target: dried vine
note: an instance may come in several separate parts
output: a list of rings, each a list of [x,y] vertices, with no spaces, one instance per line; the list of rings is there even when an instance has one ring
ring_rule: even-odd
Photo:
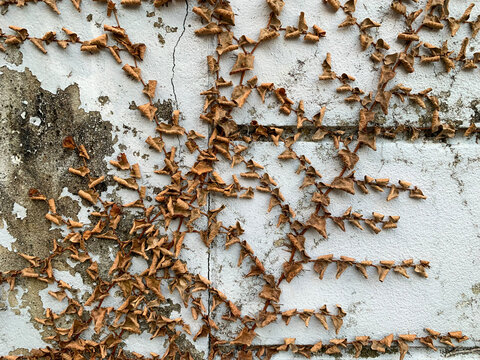
[[[415,62],[426,64],[442,62],[447,72],[457,66],[467,71],[477,68],[480,52],[467,55],[469,37],[465,38],[457,52],[448,49],[447,41],[437,45],[422,42],[420,35],[423,28],[437,30],[448,26],[453,37],[461,26],[470,26],[472,39],[480,30],[480,16],[470,21],[472,3],[458,19],[449,16],[448,0],[428,0],[423,8],[413,11],[401,0],[392,0],[391,9],[404,21],[405,29],[397,38],[405,44],[403,51],[394,53],[383,39],[374,39],[370,29],[380,27],[380,23],[369,18],[355,19],[356,0],[348,0],[343,5],[337,0],[324,0],[326,6],[346,14],[339,27],[357,27],[362,51],[369,52],[372,63],[381,65],[376,93],[367,93],[355,84],[355,77],[344,73],[337,75],[327,52],[318,80],[339,82],[337,93],[346,95],[345,102],[358,104],[358,125],[351,131],[324,126],[325,106],[311,119],[305,117],[304,101],[296,103],[288,97],[286,89],[277,87],[272,83],[258,83],[257,77],[250,75],[254,69],[255,51],[281,35],[290,40],[301,38],[312,46],[328,35],[319,25],[308,26],[303,11],[296,25],[283,26],[279,18],[285,4],[283,0],[266,0],[271,12],[257,39],[234,35],[235,15],[227,0],[200,0],[192,10],[204,24],[194,32],[200,37],[215,37],[218,47],[206,60],[209,71],[215,78],[214,85],[200,94],[205,98],[203,113],[198,117],[210,126],[209,136],[181,127],[181,111],[174,110],[170,121],[160,122],[155,104],[157,80],[147,80],[139,66],[147,49],[144,44],[133,42],[118,20],[116,3],[109,0],[105,2],[106,15],[115,25],[104,24],[104,35],[84,41],[73,31],[63,27],[63,38],[53,31],[32,37],[34,30],[11,25],[11,35],[0,30],[0,51],[7,46],[21,46],[29,40],[45,55],[53,42],[61,47],[76,46],[83,52],[111,55],[148,99],[138,109],[142,116],[156,124],[155,133],[144,140],[165,166],[154,173],[171,179],[158,193],[144,185],[139,164],[131,164],[123,153],[110,162],[120,173],[111,178],[118,186],[136,193],[138,199],[126,204],[106,200],[106,193],[98,189],[109,177],[89,170],[89,149],[76,142],[75,134],[64,139],[62,147],[78,153],[78,163],[69,168],[71,175],[85,178],[85,189],[78,189],[78,195],[96,211],[91,214],[99,219],[92,228],[59,214],[54,201],[45,193],[48,189],[30,189],[31,200],[46,202],[46,220],[70,230],[66,238],[53,240],[51,252],[47,259],[28,254],[19,254],[30,264],[21,270],[0,273],[0,283],[8,282],[12,290],[22,277],[57,285],[59,290],[48,292],[54,299],[69,301],[66,309],[58,314],[47,308],[43,317],[35,319],[53,334],[45,339],[51,345],[24,356],[4,356],[5,359],[95,359],[143,359],[141,355],[124,351],[122,345],[125,335],[148,331],[153,338],[166,336],[168,344],[164,354],[150,354],[155,359],[193,359],[190,351],[179,346],[177,341],[183,333],[191,334],[189,324],[181,318],[172,319],[161,314],[158,307],[167,300],[162,291],[163,286],[176,293],[202,327],[192,338],[209,337],[209,358],[268,359],[278,352],[290,351],[308,358],[317,353],[337,354],[347,347],[353,347],[358,358],[365,347],[382,354],[390,347],[397,348],[402,360],[414,340],[435,351],[437,342],[453,347],[468,338],[457,330],[443,335],[427,327],[425,337],[414,334],[388,335],[378,341],[365,336],[298,345],[292,337],[277,345],[254,345],[255,331],[281,319],[288,325],[292,317],[299,317],[308,326],[311,319],[317,319],[327,331],[330,322],[338,335],[346,313],[339,305],[335,315],[324,306],[318,309],[280,310],[281,283],[292,281],[310,263],[321,280],[329,264],[337,267],[337,279],[351,266],[368,279],[368,268],[375,268],[381,282],[392,271],[409,279],[407,270],[426,278],[429,261],[399,260],[359,261],[347,256],[335,257],[331,254],[312,258],[305,250],[305,234],[310,228],[327,239],[327,220],[346,232],[346,222],[363,231],[365,226],[374,233],[396,228],[400,216],[385,216],[376,212],[367,217],[349,208],[341,215],[333,215],[329,210],[331,192],[343,192],[353,195],[371,191],[386,192],[386,200],[390,202],[406,191],[413,200],[427,199],[421,189],[404,180],[356,176],[355,167],[359,159],[358,151],[364,146],[375,150],[377,137],[393,139],[402,134],[415,141],[421,133],[440,139],[454,137],[456,127],[439,119],[440,100],[429,89],[416,93],[404,85],[389,86],[400,66],[409,74],[415,71]],[[179,257],[186,234],[197,234],[207,248],[216,239],[223,242],[226,249],[234,245],[240,247],[239,267],[246,259],[251,265],[248,276],[258,276],[265,284],[259,294],[265,305],[253,316],[243,314],[233,301],[206,278],[192,273]],[[279,207],[278,226],[283,226],[289,257],[279,278],[269,274],[262,263],[262,258],[242,236],[244,231],[240,223],[226,225],[217,219],[219,213],[228,209],[224,206],[211,210],[206,206],[209,195],[247,199],[253,198],[258,191],[270,194],[267,212]],[[284,148],[278,159],[298,163],[297,175],[304,177],[300,189],[312,190],[312,211],[305,223],[296,219],[295,209],[285,200],[275,179],[267,173],[262,165],[244,156],[251,143],[265,140]],[[253,121],[247,128],[236,123],[233,116],[256,91],[262,102],[276,98],[279,112],[286,116],[294,114],[297,122],[290,127],[263,126]],[[326,181],[306,156],[295,152],[294,145],[302,135],[318,142],[330,137],[343,168],[334,179]],[[432,111],[431,127],[418,127],[402,124],[381,127],[376,120],[379,110],[387,115],[393,96]],[[55,278],[53,270],[63,253],[84,265],[95,289],[84,304],[71,294],[71,285]],[[89,244],[97,239],[107,239],[116,243],[117,253],[106,277],[100,275],[99,266],[89,252]],[[241,324],[242,329],[234,339],[221,338],[213,314],[217,307],[223,311],[222,320]],[[114,288],[121,289],[124,303],[117,308],[101,306]],[[228,182],[215,170],[216,162],[228,161],[237,174]],[[196,156],[195,164],[184,172],[176,154],[187,150]],[[148,261],[148,268],[139,275],[129,271],[134,256]],[[225,55],[238,50],[235,64],[227,75],[220,66]],[[0,0],[2,6],[26,6],[29,2],[22,0]],[[135,214],[129,232],[119,232],[119,224]],[[140,0],[121,0],[122,8],[142,6]],[[179,148],[167,145],[173,136],[184,141]],[[55,0],[41,0],[54,11],[59,13]],[[256,187],[242,185],[241,178],[257,181]],[[464,135],[471,136],[478,131],[473,122]],[[167,5],[172,0],[154,0],[155,7]],[[84,336],[92,325],[97,340]],[[76,9],[81,12],[81,0],[71,0]],[[206,219],[207,227],[202,229],[197,219]],[[223,95],[225,89],[231,89],[229,98]]]

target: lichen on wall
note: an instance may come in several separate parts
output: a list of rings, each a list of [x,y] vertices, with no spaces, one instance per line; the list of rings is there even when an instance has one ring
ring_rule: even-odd
[[[42,89],[40,82],[30,71],[18,72],[1,66],[0,71],[0,81],[2,88],[0,96],[0,144],[0,166],[2,170],[0,192],[0,216],[7,225],[9,233],[18,241],[13,244],[15,252],[33,253],[39,256],[47,256],[49,251],[48,246],[51,237],[60,235],[59,231],[51,233],[49,224],[45,221],[39,222],[45,211],[44,205],[32,202],[28,196],[29,188],[47,189],[50,197],[59,199],[58,204],[59,209],[75,219],[80,209],[79,204],[67,197],[60,197],[64,188],[75,194],[80,180],[68,173],[65,164],[72,163],[74,158],[71,153],[61,150],[62,139],[74,131],[80,134],[81,141],[91,148],[95,148],[95,155],[92,159],[92,170],[99,173],[107,172],[107,164],[105,158],[113,154],[112,124],[102,120],[98,112],[85,112],[80,107],[78,86],[73,85],[54,94]],[[5,271],[16,263],[20,265],[18,256],[1,249],[0,271]],[[24,208],[27,216],[20,218],[13,211],[16,204]]]

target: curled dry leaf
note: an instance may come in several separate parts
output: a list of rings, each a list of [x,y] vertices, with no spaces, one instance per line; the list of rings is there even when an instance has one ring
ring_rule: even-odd
[[[258,42],[267,41],[265,40],[270,40],[279,36],[279,34],[276,30],[268,28],[264,28],[260,30],[260,34],[258,40]]]
[[[70,170],[68,171],[76,175],[82,176],[83,177],[90,173],[90,171],[87,167],[83,166],[82,167],[75,169],[76,168],[71,168],[67,169]]]
[[[354,182],[353,178],[349,177],[336,177],[330,186],[331,186],[331,188],[340,190],[344,191],[353,195],[355,194],[354,183]]]
[[[245,103],[252,90],[251,88],[243,85],[237,85],[234,89],[231,97],[234,102],[241,108]]]
[[[219,34],[223,31],[221,27],[219,27],[216,23],[210,22],[210,23],[206,25],[206,26],[199,29],[195,30],[195,34],[202,36],[205,35],[212,35]]]
[[[306,225],[316,230],[319,234],[325,238],[327,238],[326,225],[326,221],[325,217],[322,217],[315,214],[312,214],[309,219],[306,223]]]
[[[257,335],[253,330],[250,330],[246,327],[242,329],[242,330],[235,340],[231,341],[232,346],[233,345],[237,344],[239,345],[243,345],[250,346],[253,340]]]
[[[328,4],[334,11],[337,11],[341,6],[340,2],[337,0],[324,0],[324,2]]]
[[[297,276],[302,270],[304,266],[300,263],[294,263],[292,264],[288,262],[287,262],[283,264],[284,270],[284,271],[286,278],[286,280],[289,284],[293,279],[293,278]]]
[[[125,179],[115,176],[114,175],[113,180],[122,185],[130,189],[134,190],[138,190],[138,184],[137,184],[135,179],[131,178]]]
[[[126,72],[125,73],[135,80],[140,81],[141,79],[141,69],[137,67],[132,67],[131,65],[127,64],[125,64],[122,69]]]
[[[284,0],[267,0],[267,3],[271,9],[277,16],[280,15],[281,12],[285,4]]]
[[[143,93],[149,97],[151,99],[153,99],[155,97],[155,93],[157,85],[157,81],[155,80],[149,80],[147,84],[144,86]]]
[[[93,190],[89,190],[85,191],[83,190],[79,190],[78,195],[84,199],[88,201],[94,205],[97,203],[99,196],[99,194]]]
[[[323,72],[319,77],[320,80],[329,80],[337,78],[335,72],[332,71],[331,66],[331,54],[329,53],[327,53],[326,58],[322,64]]]
[[[152,122],[155,117],[156,113],[158,109],[152,104],[150,103],[145,103],[147,104],[140,105],[139,104],[138,109],[142,114],[142,115],[149,119]]]
[[[358,161],[359,160],[359,156],[355,153],[347,149],[343,149],[339,151],[339,155],[347,169],[353,169]]]
[[[242,72],[249,70],[252,70],[254,67],[253,63],[254,61],[254,56],[251,54],[239,53],[237,57],[236,63],[234,65],[230,73],[231,74]]]

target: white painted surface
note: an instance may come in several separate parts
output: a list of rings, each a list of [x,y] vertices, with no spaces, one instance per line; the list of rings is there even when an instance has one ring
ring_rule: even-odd
[[[0,287],[0,306],[4,301],[8,307],[5,309],[0,309],[0,322],[2,325],[0,332],[0,342],[2,351],[2,355],[16,349],[30,349],[43,347],[47,345],[43,341],[39,332],[32,324],[28,310],[28,304],[22,304],[21,298],[24,293],[23,289],[16,290],[15,298],[18,300],[12,303],[7,300],[8,296],[8,285],[3,283]]]
[[[8,231],[8,227],[5,221],[6,220],[2,220],[0,224],[0,246],[2,246],[6,248],[12,252],[12,248],[11,244],[15,242],[16,240]]]
[[[17,203],[14,203],[14,205],[12,213],[16,215],[17,219],[23,220],[27,215],[27,211],[24,207]]]
[[[472,339],[465,346],[477,346],[480,341],[479,294],[474,292],[474,286],[480,283],[479,258],[480,253],[478,220],[480,216],[478,181],[480,174],[480,149],[475,141],[457,137],[444,143],[420,140],[414,143],[403,141],[379,141],[377,152],[362,149],[356,175],[390,178],[393,182],[402,179],[419,186],[429,198],[425,201],[411,200],[406,193],[388,204],[385,200],[386,194],[336,195],[331,207],[333,214],[340,214],[350,206],[366,215],[373,211],[401,216],[398,229],[375,235],[367,229],[363,232],[350,227],[343,233],[328,222],[328,240],[320,239],[317,234],[307,233],[307,249],[312,256],[330,253],[375,261],[383,260],[424,259],[431,261],[430,278],[425,280],[412,274],[411,280],[390,273],[384,283],[378,283],[372,271],[370,280],[364,280],[351,268],[337,281],[331,267],[322,281],[309,268],[289,284],[282,284],[281,308],[315,309],[326,303],[331,309],[338,303],[347,311],[344,327],[338,335],[351,338],[360,334],[380,338],[390,333],[421,333],[424,326],[443,331],[461,330]],[[355,84],[367,92],[374,91],[378,76],[366,54],[359,54],[357,29],[336,31],[344,16],[326,11],[320,1],[309,0],[304,2],[288,2],[281,17],[283,25],[295,25],[301,10],[305,11],[308,25],[317,24],[327,31],[327,37],[314,45],[305,44],[300,40],[287,41],[279,38],[259,48],[255,55],[255,73],[261,82],[271,82],[284,86],[293,100],[305,99],[306,117],[314,115],[323,105],[327,106],[325,125],[351,125],[356,123],[358,108],[347,104],[335,93],[336,83],[317,81],[326,52],[331,52],[334,72],[355,75]],[[184,127],[208,134],[207,125],[198,119],[204,102],[199,93],[211,86],[213,79],[208,76],[205,58],[215,50],[211,40],[194,36],[193,31],[201,25],[196,15],[188,13],[184,35],[180,39],[185,11],[184,1],[175,1],[167,8],[155,9],[148,3],[138,9],[120,10],[119,20],[134,41],[147,43],[148,51],[141,68],[145,78],[158,80],[157,98],[161,100],[176,99]],[[22,71],[28,67],[41,82],[42,87],[52,92],[74,83],[79,84],[82,109],[98,112],[116,128],[111,138],[119,137],[114,150],[121,152],[119,144],[128,144],[127,156],[145,169],[159,163],[152,157],[145,159],[141,156],[148,151],[144,139],[155,131],[153,125],[129,108],[130,101],[142,104],[141,88],[128,79],[110,56],[103,54],[92,56],[81,53],[74,45],[64,51],[50,45],[46,57],[29,44],[22,45],[23,63],[18,66],[7,64],[10,68]],[[210,254],[199,239],[188,235],[183,252],[191,270],[210,277],[218,288],[241,305],[243,314],[254,315],[262,306],[257,296],[262,284],[253,278],[243,279],[248,267],[236,268],[237,249],[225,250],[218,239]],[[234,225],[238,219],[246,231],[243,235],[270,272],[278,276],[288,255],[277,241],[285,236],[285,229],[275,227],[277,212],[265,214],[269,198],[257,193],[254,200],[229,200],[212,198],[212,209],[225,202],[229,210],[219,216],[225,226]],[[408,75],[400,70],[396,81],[420,91],[430,86],[444,105],[440,117],[468,124],[473,118],[480,90],[478,69],[473,72],[454,70],[449,74],[443,73],[443,65],[438,64],[432,67],[417,66],[417,72]],[[38,36],[51,29],[60,34],[62,25],[77,32],[82,39],[90,39],[103,33],[95,24],[114,24],[113,18],[106,18],[102,4],[84,2],[82,13],[77,13],[67,1],[58,4],[62,16],[57,16],[40,4],[20,9],[10,7],[7,15],[0,18],[1,28],[11,25],[27,26],[31,34]],[[256,143],[249,149],[249,155],[264,166],[279,184],[283,194],[302,220],[312,207],[303,191],[297,190],[302,178],[293,175],[297,164],[275,159],[284,149],[274,147],[272,143]],[[14,316],[10,309],[0,312],[0,342],[0,348],[10,350],[17,347],[33,348],[42,345],[39,335],[29,323],[28,315]],[[257,343],[280,343],[284,337],[297,337],[297,343],[309,343],[334,337],[333,333],[326,333],[314,319],[307,330],[299,319],[294,319],[288,327],[281,323],[258,330]],[[293,146],[296,152],[307,156],[328,182],[339,173],[341,165],[329,140],[321,143],[301,142]],[[237,122],[246,124],[255,119],[262,124],[295,124],[295,117],[278,114],[272,95],[264,105],[252,94],[244,108],[233,111]],[[245,1],[231,1],[237,17],[236,33],[256,38],[259,30],[266,22],[268,10],[263,0]],[[399,21],[387,15],[388,2],[368,3],[368,16],[383,23],[378,33],[395,49],[404,46],[392,37],[402,29]],[[386,118],[387,123],[394,121],[417,123],[424,111],[398,102]],[[160,340],[149,343],[146,334],[128,338],[127,349],[144,354],[159,352]],[[412,349],[409,359],[442,358],[442,354]],[[161,186],[162,181],[152,172],[144,172],[148,185]],[[5,226],[0,232],[0,245],[11,249],[11,242]],[[462,29],[449,43],[456,50],[467,32]],[[451,5],[452,16],[459,17],[466,5],[460,2]],[[222,75],[226,77],[235,59],[231,53],[222,68]],[[182,314],[191,325],[194,334],[200,327],[190,319],[189,311],[182,309]],[[227,179],[230,164],[220,163],[217,170]],[[366,3],[359,1],[357,18],[366,17]],[[440,44],[432,32],[425,32],[425,40]],[[191,165],[195,158],[183,154],[185,167]],[[111,100],[101,106],[97,97],[107,95]],[[198,350],[207,350],[207,342],[198,340]],[[292,354],[281,354],[275,359],[290,359]],[[166,26],[178,28],[177,32],[167,32]],[[479,48],[479,37],[469,45]],[[165,45],[158,42],[158,33],[164,37]],[[160,16],[164,26],[154,27]],[[173,50],[175,46],[175,70],[173,74]],[[476,5],[472,19],[480,12]],[[86,22],[87,14],[92,14],[93,20]],[[124,124],[137,131],[124,130]],[[442,38],[451,38],[445,30]],[[231,329],[224,329],[225,334],[232,334]],[[386,355],[384,359],[399,357]]]

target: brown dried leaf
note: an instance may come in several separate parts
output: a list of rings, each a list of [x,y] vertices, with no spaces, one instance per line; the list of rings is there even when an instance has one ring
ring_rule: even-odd
[[[94,205],[95,205],[98,200],[99,195],[96,191],[92,190],[86,190],[88,191],[80,190],[78,193],[79,196],[88,201]]]
[[[349,177],[336,177],[330,186],[331,186],[331,188],[340,190],[344,191],[353,195],[355,194],[354,183],[354,182],[353,178]]]
[[[70,170],[68,171],[79,176],[83,177],[90,173],[90,171],[87,167],[83,166],[82,167],[75,169],[76,168],[71,168],[67,169]]]
[[[326,225],[326,221],[325,217],[319,216],[314,213],[310,215],[310,217],[306,224],[308,226],[315,229],[316,231],[326,239],[327,238]]]
[[[347,169],[352,169],[358,161],[359,160],[359,156],[355,153],[347,149],[342,149],[338,153]]]
[[[211,22],[210,23],[205,26],[205,27],[195,30],[195,34],[202,36],[205,35],[213,35],[222,33],[222,28],[215,23]]]
[[[149,136],[146,140],[146,143],[153,148],[159,152],[162,152],[164,148],[165,145],[163,141],[160,137],[153,138]]]
[[[360,144],[364,144],[371,148],[371,149],[376,150],[376,137],[374,133],[360,132],[359,132],[358,136],[358,140]]]
[[[286,281],[289,283],[301,272],[303,268],[302,264],[298,262],[296,263],[291,263],[287,262],[283,264],[283,265]]]
[[[131,65],[127,64],[125,64],[122,68],[129,76],[138,81],[141,81],[141,69],[137,67],[132,67]]]
[[[63,139],[62,147],[70,149],[75,149],[76,147],[76,145],[72,136],[68,136]]]
[[[326,58],[322,64],[323,72],[319,77],[320,80],[329,80],[334,79],[336,78],[336,74],[331,69],[331,54],[329,53],[327,53]]]
[[[231,99],[241,108],[244,104],[250,94],[252,90],[250,87],[242,85],[237,85],[234,89],[232,93]]]
[[[324,275],[325,272],[328,266],[332,261],[333,257],[333,253],[328,255],[324,255],[317,258],[314,262],[314,271],[318,273],[320,279],[323,279]]]
[[[155,93],[157,84],[157,81],[155,80],[149,80],[147,84],[145,85],[143,90],[142,92],[146,95],[151,99],[152,99],[155,97]]]
[[[285,4],[284,0],[267,0],[267,3],[272,10],[275,14],[275,15],[279,16]]]
[[[150,103],[145,103],[147,104],[140,105],[137,107],[138,109],[142,114],[142,115],[146,117],[152,122],[155,117],[156,113],[158,109],[152,104]]]
[[[208,8],[204,6],[199,6],[201,7],[193,7],[192,11],[196,14],[203,18],[206,22],[210,22],[211,20],[212,12],[213,11]]]
[[[340,2],[337,0],[324,0],[324,2],[328,4],[334,11],[337,11],[341,6]]]
[[[250,346],[253,340],[257,335],[254,331],[249,329],[246,327],[242,329],[242,330],[235,340],[229,342],[233,345],[241,345]]]
[[[347,14],[347,16],[343,22],[338,25],[338,28],[341,28],[351,26],[356,24],[357,19],[350,14]]]
[[[30,38],[30,40],[39,50],[45,54],[47,53],[47,50],[44,48],[42,39],[34,38]]]
[[[259,34],[258,42],[267,41],[265,40],[270,40],[279,36],[280,34],[276,30],[269,28],[262,28],[260,31],[260,36]]]
[[[242,72],[249,70],[253,70],[254,66],[253,64],[254,62],[254,55],[251,54],[239,53],[237,57],[236,63],[234,65],[230,73],[231,74]]]
[[[115,176],[114,175],[113,180],[122,185],[130,189],[134,190],[138,190],[138,184],[137,184],[135,179],[131,178],[125,179]]]

